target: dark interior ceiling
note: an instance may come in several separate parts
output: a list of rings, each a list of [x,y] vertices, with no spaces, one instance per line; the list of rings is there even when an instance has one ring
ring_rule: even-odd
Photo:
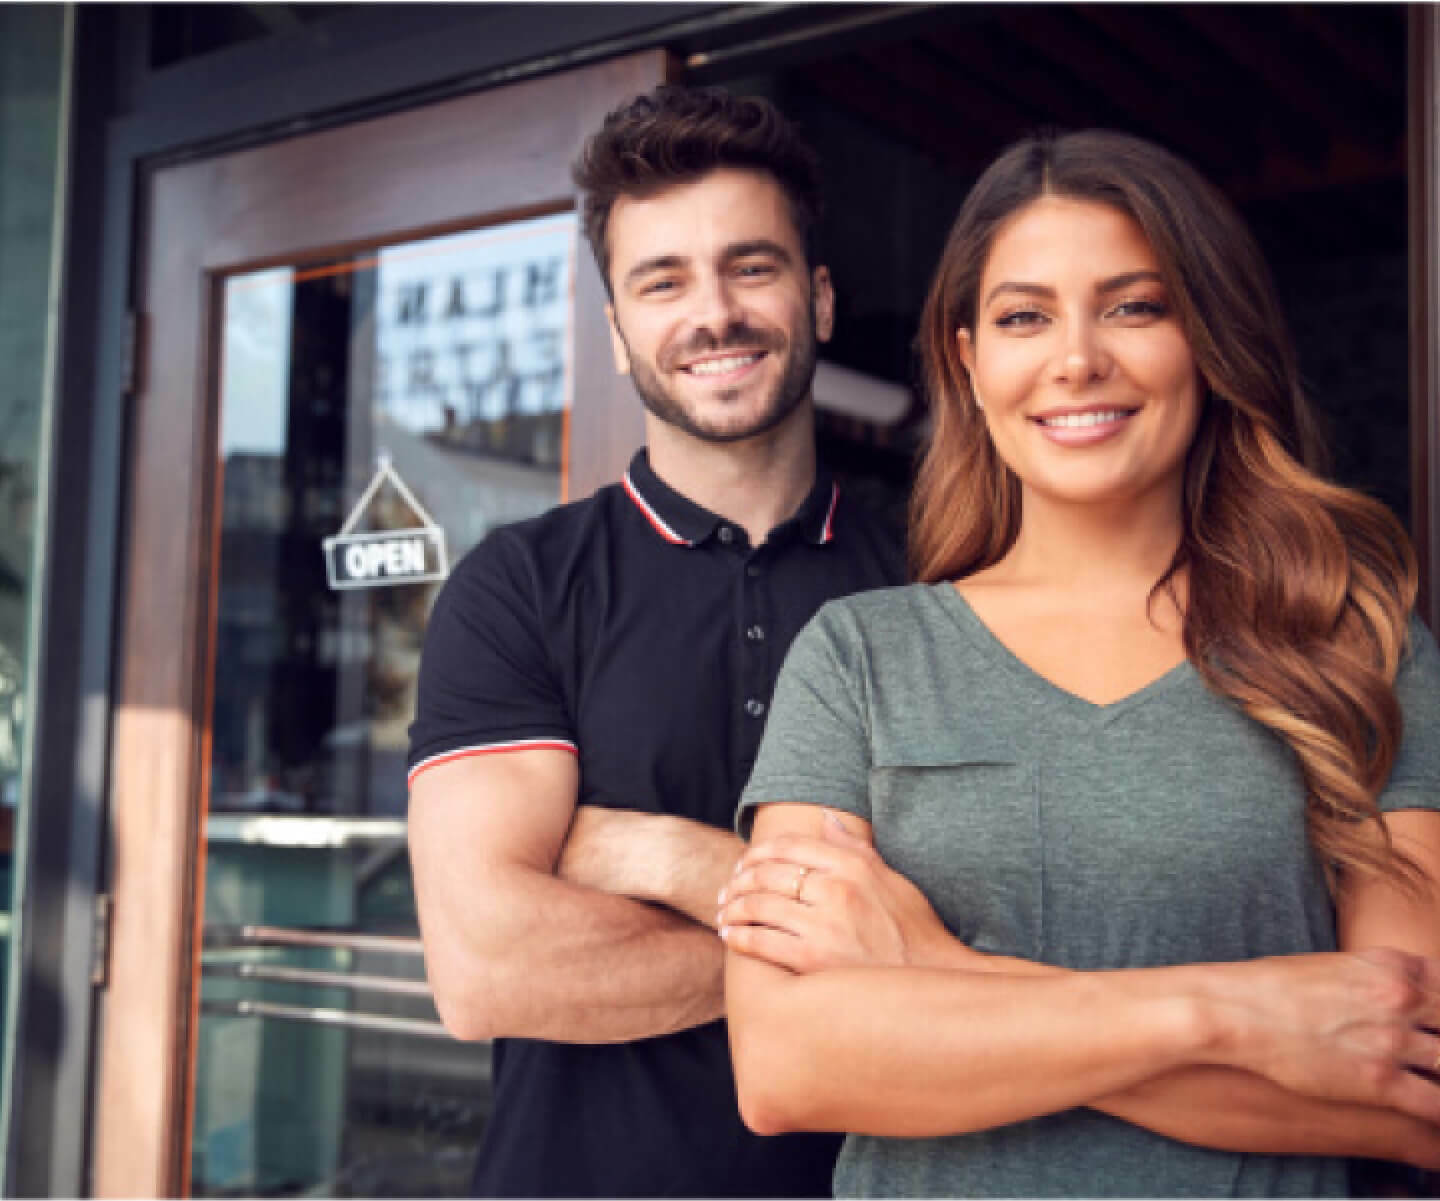
[[[1288,247],[1303,253],[1310,239],[1333,234],[1337,217],[1374,245],[1404,246],[1406,12],[1400,5],[1018,4],[951,16],[937,11],[927,29],[891,41],[875,30],[863,45],[791,69],[807,89],[962,173],[977,173],[1001,147],[1041,126],[1118,128],[1155,139],[1184,155],[1243,207],[1274,253]],[[1296,203],[1324,194],[1322,206]]]

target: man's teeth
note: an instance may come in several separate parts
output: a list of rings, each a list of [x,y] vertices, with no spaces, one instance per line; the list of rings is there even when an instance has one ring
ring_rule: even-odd
[[[722,358],[702,361],[691,364],[687,370],[693,375],[716,375],[736,371],[758,360],[759,353],[745,355],[729,356]]]
[[[1129,415],[1127,411],[1113,410],[1059,415],[1052,417],[1039,419],[1041,424],[1053,428],[1082,428],[1120,420]]]

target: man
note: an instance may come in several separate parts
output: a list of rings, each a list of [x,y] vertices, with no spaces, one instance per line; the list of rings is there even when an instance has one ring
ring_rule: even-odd
[[[411,750],[410,842],[427,969],[444,1023],[460,1039],[495,1038],[495,1103],[475,1181],[478,1193],[498,1195],[828,1196],[837,1138],[810,1135],[760,1140],[739,1122],[723,1020],[722,946],[713,929],[717,894],[742,849],[729,824],[756,753],[774,680],[789,642],[825,599],[902,580],[899,541],[850,504],[815,465],[812,384],[818,343],[830,338],[835,303],[828,273],[813,253],[819,204],[816,162],[788,125],[765,101],[665,87],[610,114],[575,169],[586,198],[585,228],[610,293],[614,357],[646,404],[646,443],[619,485],[492,535],[459,564],[437,602],[428,631]]]

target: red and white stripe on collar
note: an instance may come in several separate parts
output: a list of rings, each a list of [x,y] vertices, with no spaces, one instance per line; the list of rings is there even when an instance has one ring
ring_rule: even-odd
[[[427,769],[464,758],[489,754],[538,749],[562,749],[578,755],[578,749],[573,742],[562,739],[536,738],[499,742],[460,748],[430,756],[417,763],[407,774],[407,785],[413,783],[417,776]]]
[[[681,536],[667,523],[659,515],[643,497],[635,486],[627,469],[622,479],[622,485],[631,499],[658,533],[669,542],[676,545],[693,546],[694,542]]]
[[[832,492],[819,542],[823,544],[833,539],[833,521],[840,494],[838,484],[832,481]]]

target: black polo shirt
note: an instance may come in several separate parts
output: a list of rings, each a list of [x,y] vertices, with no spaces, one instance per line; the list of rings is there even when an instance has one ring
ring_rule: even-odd
[[[582,803],[672,814],[729,828],[758,747],[777,673],[791,640],[825,600],[903,581],[903,550],[897,535],[847,500],[823,471],[796,514],[753,549],[743,529],[699,507],[661,482],[641,451],[620,483],[534,519],[496,530],[458,564],[437,600],[427,631],[410,752],[410,776],[459,757],[543,746],[568,748],[580,757]],[[495,1101],[475,1182],[480,1194],[518,1196],[828,1196],[837,1137],[805,1135],[758,1139],[740,1123],[723,1021],[668,1036],[603,1047],[502,1039],[495,1046]]]

